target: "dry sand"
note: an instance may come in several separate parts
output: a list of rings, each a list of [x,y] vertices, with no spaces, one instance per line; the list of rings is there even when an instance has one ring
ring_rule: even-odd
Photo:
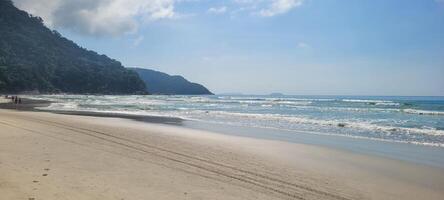
[[[0,200],[31,199],[57,200],[66,199],[80,200],[89,199],[143,200],[152,199],[337,199],[444,199],[444,170],[384,158],[374,157],[307,145],[237,137],[189,129],[177,126],[144,123],[126,119],[66,115],[38,112],[29,112],[0,109]]]

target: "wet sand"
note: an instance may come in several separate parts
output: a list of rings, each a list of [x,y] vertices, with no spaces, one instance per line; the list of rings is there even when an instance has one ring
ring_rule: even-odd
[[[0,109],[8,109],[24,111],[39,111],[34,108],[39,107],[45,107],[49,106],[51,102],[47,101],[39,100],[28,99],[22,98],[22,103],[18,104],[13,103],[11,99],[7,99],[3,97],[0,97]]]
[[[358,154],[315,146],[232,136],[168,125],[142,122],[129,119],[68,115],[51,113],[8,110],[0,109],[0,199],[114,199],[118,200],[125,199],[442,199],[444,195],[444,169],[425,166],[383,158]]]
[[[155,123],[175,125],[181,125],[183,121],[181,118],[166,117],[158,116],[134,115],[127,114],[121,113],[105,113],[82,111],[61,111],[43,110],[38,108],[48,107],[52,102],[43,100],[36,100],[32,99],[22,98],[22,104],[15,104],[10,100],[12,99],[0,98],[0,109],[5,109],[21,111],[47,112],[69,115],[90,116],[98,117],[119,118],[130,119],[143,122]]]

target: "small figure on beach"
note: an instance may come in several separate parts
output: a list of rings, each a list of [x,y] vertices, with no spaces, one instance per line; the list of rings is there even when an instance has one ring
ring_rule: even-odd
[[[22,103],[22,99],[20,98],[18,98],[18,104],[21,104]]]
[[[15,96],[14,101],[15,104],[18,104],[18,98],[19,97]]]

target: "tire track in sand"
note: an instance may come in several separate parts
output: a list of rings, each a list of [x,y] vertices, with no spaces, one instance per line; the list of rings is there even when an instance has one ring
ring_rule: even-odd
[[[305,185],[288,182],[277,178],[264,175],[221,163],[197,157],[155,146],[113,135],[105,132],[72,126],[62,123],[43,120],[29,117],[31,121],[71,131],[77,133],[90,136],[98,139],[104,141],[118,145],[143,153],[154,155],[170,161],[178,163],[222,176],[261,188],[271,192],[295,199],[307,199],[307,195],[309,197],[324,199],[328,199],[349,200],[350,198],[331,193],[310,187]],[[148,151],[144,148],[155,150],[157,152]],[[15,126],[14,127],[23,129],[24,128]]]

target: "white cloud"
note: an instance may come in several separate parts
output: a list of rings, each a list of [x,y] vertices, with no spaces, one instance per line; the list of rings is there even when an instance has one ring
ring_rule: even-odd
[[[144,40],[144,36],[140,35],[138,37],[134,39],[133,44],[135,46],[139,46],[142,41]]]
[[[233,2],[241,6],[238,10],[239,11],[248,11],[254,14],[266,17],[271,17],[277,15],[286,13],[295,8],[302,5],[304,0],[233,0]]]
[[[135,33],[142,23],[163,19],[180,18],[194,15],[184,15],[175,11],[175,5],[182,3],[196,3],[200,0],[13,0],[16,6],[36,16],[40,16],[48,27],[55,29],[61,28],[83,34],[99,36],[106,35],[117,36],[128,33]],[[247,12],[256,15],[269,17],[288,12],[292,9],[301,5],[304,0],[228,0],[240,8],[231,11],[231,13]],[[211,7],[205,12],[215,14],[222,14],[229,11],[228,7],[222,6],[220,7]]]
[[[227,11],[227,7],[225,6],[221,6],[223,7],[212,7],[207,10],[208,13],[217,14],[222,14],[226,12]]]
[[[118,35],[135,32],[141,22],[175,17],[176,14],[174,8],[176,0],[39,0],[38,3],[34,0],[13,0],[16,6],[34,15],[42,17],[46,25],[51,28],[63,28],[84,34],[93,35]]]
[[[308,48],[311,47],[307,44],[303,42],[300,42],[296,45],[300,48]]]
[[[259,14],[262,16],[271,17],[269,16],[274,16],[276,15],[285,13],[291,10],[291,9],[302,5],[303,1],[304,0],[273,0],[270,6],[267,8],[260,10]]]

